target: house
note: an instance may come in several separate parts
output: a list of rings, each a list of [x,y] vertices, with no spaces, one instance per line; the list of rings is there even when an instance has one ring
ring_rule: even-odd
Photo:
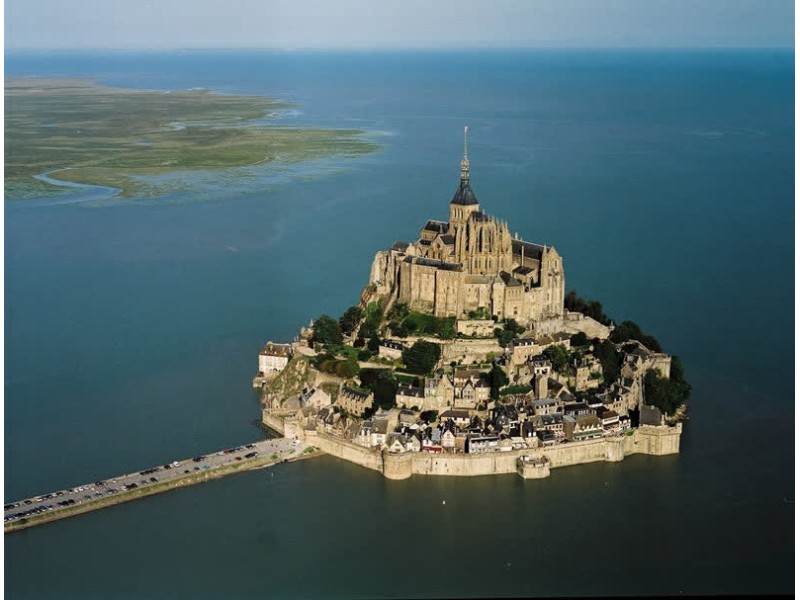
[[[556,445],[559,441],[556,435],[553,431],[547,430],[538,430],[536,434],[542,446],[547,447]]]
[[[393,360],[402,358],[402,352],[407,348],[402,343],[390,340],[380,340],[378,354],[381,357]]]
[[[441,446],[446,449],[451,450],[455,448],[456,443],[456,439],[453,426],[444,429],[441,435]]]
[[[433,445],[441,445],[441,436],[442,432],[440,428],[436,428],[432,430],[430,438]]]
[[[354,389],[349,387],[343,386],[340,391],[337,398],[336,404],[346,411],[350,414],[358,417],[363,416],[366,410],[372,408],[374,399],[372,392]]]
[[[417,415],[415,412],[408,410],[402,410],[399,412],[398,419],[400,426],[407,425],[414,425],[417,421]]]
[[[565,438],[564,427],[564,421],[565,417],[559,413],[553,414],[537,415],[531,420],[531,424],[537,435],[538,435],[540,431],[548,431],[552,432],[556,441],[560,441]]]
[[[450,376],[439,369],[434,377],[428,377],[425,379],[424,396],[424,403],[420,408],[423,410],[441,410],[452,406],[455,398],[453,379]]]
[[[407,451],[416,452],[420,452],[422,447],[420,436],[416,434],[411,434],[406,436],[406,447]]]
[[[492,423],[496,431],[507,431],[519,422],[519,416],[515,407],[511,405],[502,405],[502,404],[495,407],[492,412]]]
[[[457,369],[454,373],[453,377],[454,397],[454,404],[455,408],[473,409],[480,404],[485,404],[489,400],[491,393],[491,385],[488,379],[488,375],[479,371],[463,369]]]
[[[300,402],[303,407],[309,407],[323,408],[331,405],[331,396],[320,388],[305,386],[300,394]]]
[[[406,385],[399,385],[396,394],[396,405],[403,408],[409,408],[413,407],[422,408],[425,404],[425,392],[424,388],[418,388]]]
[[[371,420],[367,420],[362,423],[359,433],[357,442],[358,444],[369,448],[382,446],[387,440],[387,421],[383,420],[377,421]]]
[[[292,348],[291,344],[278,344],[270,341],[259,351],[259,374],[262,375],[272,374],[281,372],[287,365],[292,355]]]
[[[466,445],[466,452],[470,454],[474,454],[494,451],[497,447],[500,441],[499,435],[489,434],[471,434],[467,436]]]
[[[564,430],[567,440],[578,442],[602,437],[604,433],[602,424],[597,416],[593,414],[581,415],[576,416],[570,415],[564,417]]]
[[[595,413],[586,402],[566,404],[563,409],[563,414],[566,416],[575,416],[573,417],[589,415]]]
[[[563,411],[563,404],[558,398],[549,398],[534,401],[533,406],[533,411],[535,415],[542,415],[562,413]]]
[[[386,444],[388,452],[393,453],[399,453],[406,452],[405,438],[406,437],[398,433],[390,433],[387,437]]]
[[[620,417],[618,413],[615,411],[604,408],[598,408],[596,411],[597,416],[600,421],[605,433],[617,433],[621,431]]]
[[[468,410],[462,410],[452,409],[443,412],[439,415],[440,421],[444,422],[451,419],[458,428],[462,428],[467,427],[470,423],[470,416]]]

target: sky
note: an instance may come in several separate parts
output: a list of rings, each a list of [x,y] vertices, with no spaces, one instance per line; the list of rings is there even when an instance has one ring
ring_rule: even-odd
[[[794,0],[229,0],[5,0],[5,48],[80,49],[256,48],[304,49],[579,47],[794,47]]]

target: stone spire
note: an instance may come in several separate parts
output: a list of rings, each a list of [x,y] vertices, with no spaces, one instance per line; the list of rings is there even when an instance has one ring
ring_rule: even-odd
[[[467,142],[467,138],[468,128],[466,125],[464,128],[464,152],[463,157],[461,161],[461,181],[465,183],[469,183],[469,164]]]

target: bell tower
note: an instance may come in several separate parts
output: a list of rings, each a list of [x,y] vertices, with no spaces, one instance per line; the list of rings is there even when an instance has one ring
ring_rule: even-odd
[[[479,210],[479,204],[475,195],[470,186],[470,179],[467,138],[468,131],[468,127],[464,126],[464,153],[461,162],[461,173],[459,186],[450,204],[450,218],[451,230],[464,224],[469,218],[470,214]]]

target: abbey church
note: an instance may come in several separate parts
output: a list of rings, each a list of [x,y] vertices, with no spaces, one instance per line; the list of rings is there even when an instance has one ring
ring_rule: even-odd
[[[395,243],[391,249],[378,252],[373,262],[370,281],[378,295],[392,294],[396,302],[406,304],[413,310],[441,316],[453,316],[463,319],[479,313],[501,319],[512,318],[521,324],[542,332],[557,329],[563,316],[565,283],[562,260],[555,248],[527,242],[511,236],[508,225],[483,211],[471,187],[465,128],[464,155],[462,159],[460,183],[450,203],[449,221],[429,220],[421,230],[419,239],[413,243]]]

